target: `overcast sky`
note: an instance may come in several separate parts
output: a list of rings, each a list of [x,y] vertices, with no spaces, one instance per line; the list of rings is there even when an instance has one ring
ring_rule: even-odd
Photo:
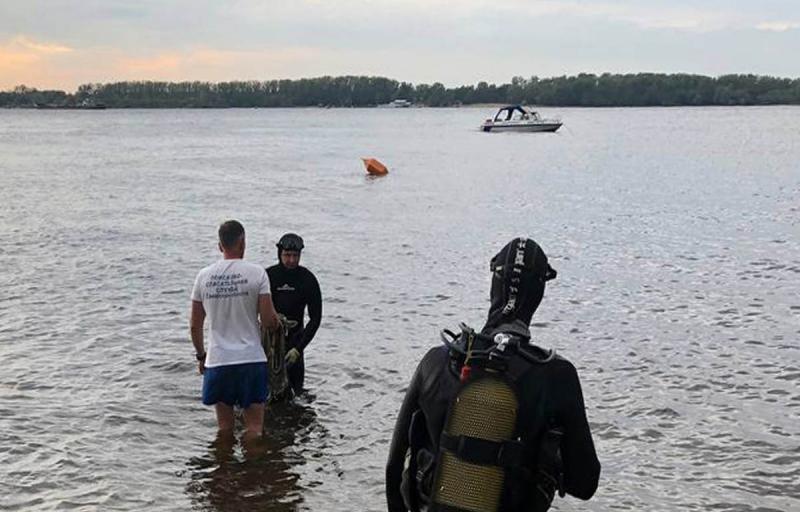
[[[377,0],[367,1],[345,0],[0,0],[0,91],[19,85],[73,90],[81,83],[139,79],[211,81],[308,77],[352,74],[379,75],[416,83],[439,81],[449,86],[485,82],[506,83],[514,76],[552,76],[585,72],[682,72],[706,74],[750,73],[800,77],[800,0]]]

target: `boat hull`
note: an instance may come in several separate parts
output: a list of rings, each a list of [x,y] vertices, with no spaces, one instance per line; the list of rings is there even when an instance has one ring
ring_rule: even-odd
[[[106,109],[106,105],[64,105],[42,104],[36,104],[35,107],[36,109],[45,110],[102,110]]]
[[[492,124],[485,124],[481,125],[482,131],[489,132],[556,132],[562,125],[562,123],[531,123],[529,124],[516,124],[512,125]]]

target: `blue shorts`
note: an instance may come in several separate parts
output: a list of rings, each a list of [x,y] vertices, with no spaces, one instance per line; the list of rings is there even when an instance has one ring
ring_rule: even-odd
[[[204,372],[202,396],[203,405],[212,405],[221,402],[230,406],[238,406],[246,408],[255,403],[265,403],[268,395],[268,371],[267,362],[249,363],[206,368]]]

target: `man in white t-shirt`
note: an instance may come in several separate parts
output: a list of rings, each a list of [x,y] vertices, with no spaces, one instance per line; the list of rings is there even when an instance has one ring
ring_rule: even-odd
[[[215,406],[219,431],[232,431],[234,424],[234,405],[243,408],[247,437],[259,437],[263,431],[264,408],[268,392],[267,359],[261,344],[261,336],[264,329],[275,329],[278,325],[278,318],[271,299],[269,279],[263,267],[243,261],[245,246],[245,234],[243,226],[235,220],[229,220],[219,226],[219,248],[223,255],[223,259],[201,270],[195,281],[191,296],[192,302],[190,329],[200,372],[203,376],[203,404]],[[208,352],[204,347],[203,326],[207,315],[210,322]]]

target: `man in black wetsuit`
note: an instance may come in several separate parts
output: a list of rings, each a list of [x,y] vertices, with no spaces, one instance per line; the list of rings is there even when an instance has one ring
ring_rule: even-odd
[[[434,493],[441,488],[436,466],[442,464],[444,449],[467,461],[484,459],[478,463],[494,469],[503,466],[508,476],[501,485],[499,506],[488,510],[511,511],[521,510],[541,512],[548,509],[556,491],[587,500],[594,494],[598,484],[600,469],[586,415],[580,383],[575,367],[567,360],[532,344],[529,325],[534,312],[542,300],[546,281],[555,278],[557,272],[548,264],[546,255],[533,240],[518,237],[505,246],[491,261],[492,272],[491,303],[488,319],[480,334],[466,330],[450,344],[430,349],[418,366],[407,391],[396,423],[386,470],[386,493],[389,512],[445,510],[452,512],[462,508],[441,505]],[[463,382],[470,382],[470,366],[465,362],[482,341],[489,352],[509,339],[517,340],[517,352],[510,351],[508,368],[516,368],[514,381],[519,402],[514,438],[507,444],[516,447],[515,462],[509,465],[501,461],[502,450],[492,451],[493,446],[503,444],[481,441],[471,444],[483,453],[469,454],[469,438],[461,436],[457,447],[448,441],[454,437],[445,431],[450,407],[454,407],[456,394],[462,399]],[[470,477],[466,472],[455,475],[462,483]],[[469,494],[468,484],[455,493]],[[496,454],[496,459],[486,457],[487,452]],[[491,396],[484,394],[485,400],[492,400]],[[497,421],[494,415],[488,422]]]
[[[304,350],[313,339],[320,325],[322,310],[322,304],[320,288],[317,280],[313,273],[299,264],[301,253],[304,246],[302,238],[294,233],[287,233],[277,242],[278,263],[266,269],[270,282],[272,298],[277,312],[283,314],[290,320],[296,321],[297,325],[289,332],[288,347],[286,358],[288,380],[296,395],[303,389],[304,377]],[[307,306],[309,318],[308,324],[304,325],[304,313]]]

